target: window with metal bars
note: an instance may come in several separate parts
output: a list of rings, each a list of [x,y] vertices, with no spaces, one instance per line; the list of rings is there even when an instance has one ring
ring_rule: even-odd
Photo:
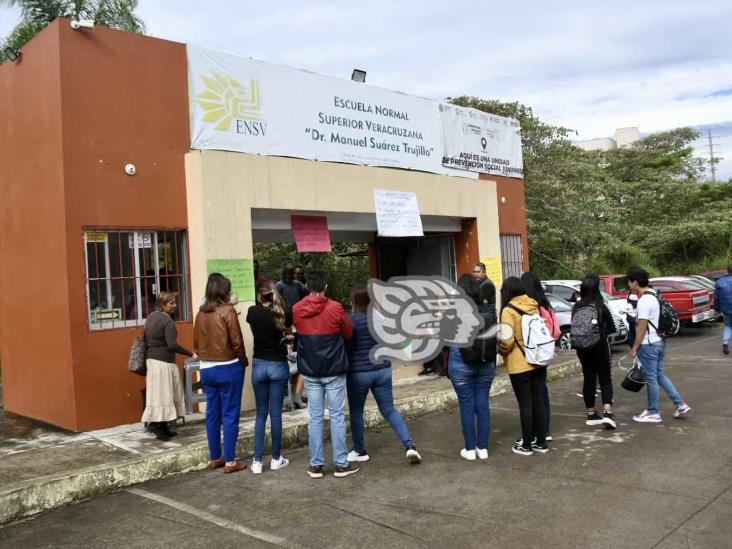
[[[122,230],[98,228],[85,230],[84,241],[86,261],[87,296],[90,330],[119,328],[143,325],[148,315],[155,310],[155,301],[160,291],[171,291],[177,293],[178,308],[175,320],[190,320],[190,296],[188,284],[186,234],[181,230]]]

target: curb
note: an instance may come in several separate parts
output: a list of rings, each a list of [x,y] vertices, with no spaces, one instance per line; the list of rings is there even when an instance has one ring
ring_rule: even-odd
[[[125,460],[114,464],[105,464],[64,474],[44,477],[27,481],[7,491],[0,491],[0,525],[132,485],[169,476],[205,469],[209,459],[207,443],[203,441],[167,452]],[[395,400],[395,407],[404,417],[413,418],[445,410],[457,406],[457,397],[452,388]],[[303,419],[283,425],[282,449],[299,447],[307,444],[308,435],[307,420]],[[547,381],[566,378],[581,371],[578,360],[574,360],[552,366],[548,371]],[[364,423],[367,428],[372,428],[386,423],[374,405],[364,410]],[[250,455],[253,447],[253,432],[249,430],[240,434],[237,449],[238,455]],[[507,375],[501,375],[495,379],[491,389],[491,396],[506,394],[511,386]],[[326,425],[324,433],[330,432]]]

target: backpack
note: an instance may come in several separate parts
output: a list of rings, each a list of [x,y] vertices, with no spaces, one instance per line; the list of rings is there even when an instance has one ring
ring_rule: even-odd
[[[551,309],[548,309],[540,305],[539,309],[539,313],[546,323],[551,335],[555,341],[559,339],[561,335],[561,331],[559,323],[557,320],[555,312]]]
[[[538,312],[533,314],[529,314],[510,304],[508,306],[521,315],[521,319],[523,346],[518,344],[519,349],[524,356],[528,364],[535,366],[546,366],[550,364],[554,361],[556,355],[555,346],[555,341],[545,321]]]
[[[660,338],[665,338],[672,337],[678,332],[680,324],[679,318],[677,313],[670,303],[666,299],[652,292],[650,293],[659,301],[659,319],[658,326],[655,326],[649,319],[649,323],[655,329]]]
[[[487,337],[483,337],[490,329],[495,327],[497,320],[495,306],[479,305],[479,313],[483,318],[485,327],[482,332],[475,337],[471,346],[466,348],[460,348],[460,353],[463,360],[466,364],[483,364],[496,361],[496,336]]]
[[[595,347],[600,341],[601,336],[600,325],[598,318],[597,308],[593,305],[585,305],[573,312],[570,332],[570,336],[572,347],[583,350]]]

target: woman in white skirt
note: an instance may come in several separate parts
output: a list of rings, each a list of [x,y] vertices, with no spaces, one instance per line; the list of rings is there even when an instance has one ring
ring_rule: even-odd
[[[144,334],[146,345],[146,364],[147,368],[146,385],[146,406],[141,420],[148,423],[151,431],[161,440],[168,440],[177,433],[169,428],[169,423],[185,415],[185,404],[179,371],[175,361],[176,353],[192,357],[194,353],[178,344],[176,325],[171,316],[177,309],[176,294],[172,292],[161,292],[156,299],[156,310],[149,315],[145,323]]]

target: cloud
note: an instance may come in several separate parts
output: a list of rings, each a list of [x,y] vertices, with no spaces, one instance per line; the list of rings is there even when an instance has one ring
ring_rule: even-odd
[[[414,0],[393,1],[315,0],[308,2],[247,3],[221,0],[141,0],[138,12],[155,36],[290,65],[348,79],[354,67],[366,70],[370,84],[437,99],[464,94],[522,102],[533,106],[535,113],[547,121],[577,129],[582,138],[610,136],[617,127],[640,126],[644,133],[685,125],[713,124],[729,120],[732,109],[732,34],[728,29],[732,14],[732,3],[726,0],[691,2],[687,0],[618,0],[611,4],[576,0],[507,2]],[[0,8],[0,32],[11,27],[12,12]],[[732,147],[724,142],[723,153],[732,158]]]

